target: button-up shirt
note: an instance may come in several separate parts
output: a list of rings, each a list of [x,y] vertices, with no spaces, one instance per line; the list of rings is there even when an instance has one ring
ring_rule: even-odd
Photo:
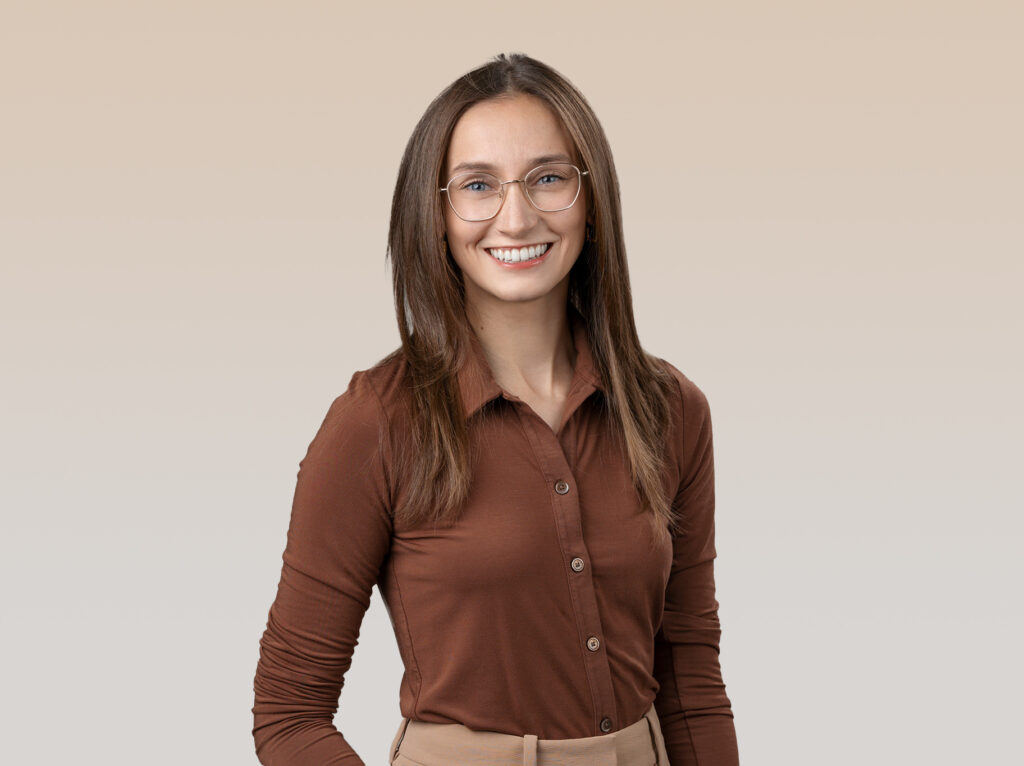
[[[547,740],[604,735],[635,723],[654,702],[672,766],[732,766],[738,762],[733,714],[720,669],[720,627],[714,580],[714,476],[710,412],[705,394],[674,366],[660,359],[676,381],[665,483],[682,518],[681,531],[655,536],[634,488],[621,440],[614,437],[582,317],[570,306],[570,326],[578,354],[564,412],[557,430],[495,381],[476,337],[457,374],[458,390],[469,433],[473,480],[468,502],[455,525],[396,523],[390,510],[403,491],[392,465],[398,440],[408,439],[410,424],[398,405],[405,362],[399,353],[353,375],[346,390],[333,401],[299,468],[280,580],[262,639],[255,679],[254,737],[260,762],[279,766],[364,764],[332,722],[373,586],[377,584],[392,623],[404,669],[398,696],[403,717]]]

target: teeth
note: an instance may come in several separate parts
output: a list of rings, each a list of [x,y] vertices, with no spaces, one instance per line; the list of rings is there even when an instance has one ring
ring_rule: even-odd
[[[548,249],[548,244],[543,244],[522,248],[496,249],[490,249],[489,252],[493,257],[507,263],[513,263],[533,259],[543,254]]]

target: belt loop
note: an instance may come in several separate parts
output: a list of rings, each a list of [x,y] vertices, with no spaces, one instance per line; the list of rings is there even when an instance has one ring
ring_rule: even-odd
[[[644,717],[647,723],[649,730],[652,748],[654,749],[656,759],[654,766],[668,766],[668,764],[661,764],[661,760],[660,755],[657,738],[655,734],[654,727],[649,716],[645,715]]]
[[[528,734],[523,736],[523,766],[537,766],[537,746],[538,738],[536,735]]]
[[[402,740],[403,740],[411,719],[403,717],[402,722],[393,740],[389,759],[389,763],[393,762],[396,757],[397,757]]]

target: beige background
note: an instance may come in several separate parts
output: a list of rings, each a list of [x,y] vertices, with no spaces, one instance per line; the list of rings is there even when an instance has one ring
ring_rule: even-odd
[[[1020,4],[1012,2],[427,3],[371,6],[334,2],[4,2],[0,6],[0,427],[3,753],[9,763],[252,764],[252,678],[267,610],[275,593],[297,465],[329,405],[351,377],[399,344],[383,253],[390,196],[404,142],[428,101],[451,80],[500,51],[524,51],[555,65],[587,94],[608,132],[620,174],[637,320],[646,347],[686,371],[710,399],[715,422],[722,661],[745,764],[1008,763],[1020,758],[1022,496],[1020,480],[1024,119]],[[336,720],[367,764],[382,764],[397,722],[400,660],[380,596],[374,594]]]

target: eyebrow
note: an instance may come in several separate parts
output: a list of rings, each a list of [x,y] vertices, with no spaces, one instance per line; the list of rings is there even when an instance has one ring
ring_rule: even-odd
[[[459,172],[466,170],[470,171],[477,170],[492,172],[496,169],[493,164],[485,162],[462,162],[452,168],[449,174],[453,176]],[[534,158],[531,162],[531,168],[544,164],[554,162],[564,162],[572,164],[572,159],[564,154],[550,154]]]

